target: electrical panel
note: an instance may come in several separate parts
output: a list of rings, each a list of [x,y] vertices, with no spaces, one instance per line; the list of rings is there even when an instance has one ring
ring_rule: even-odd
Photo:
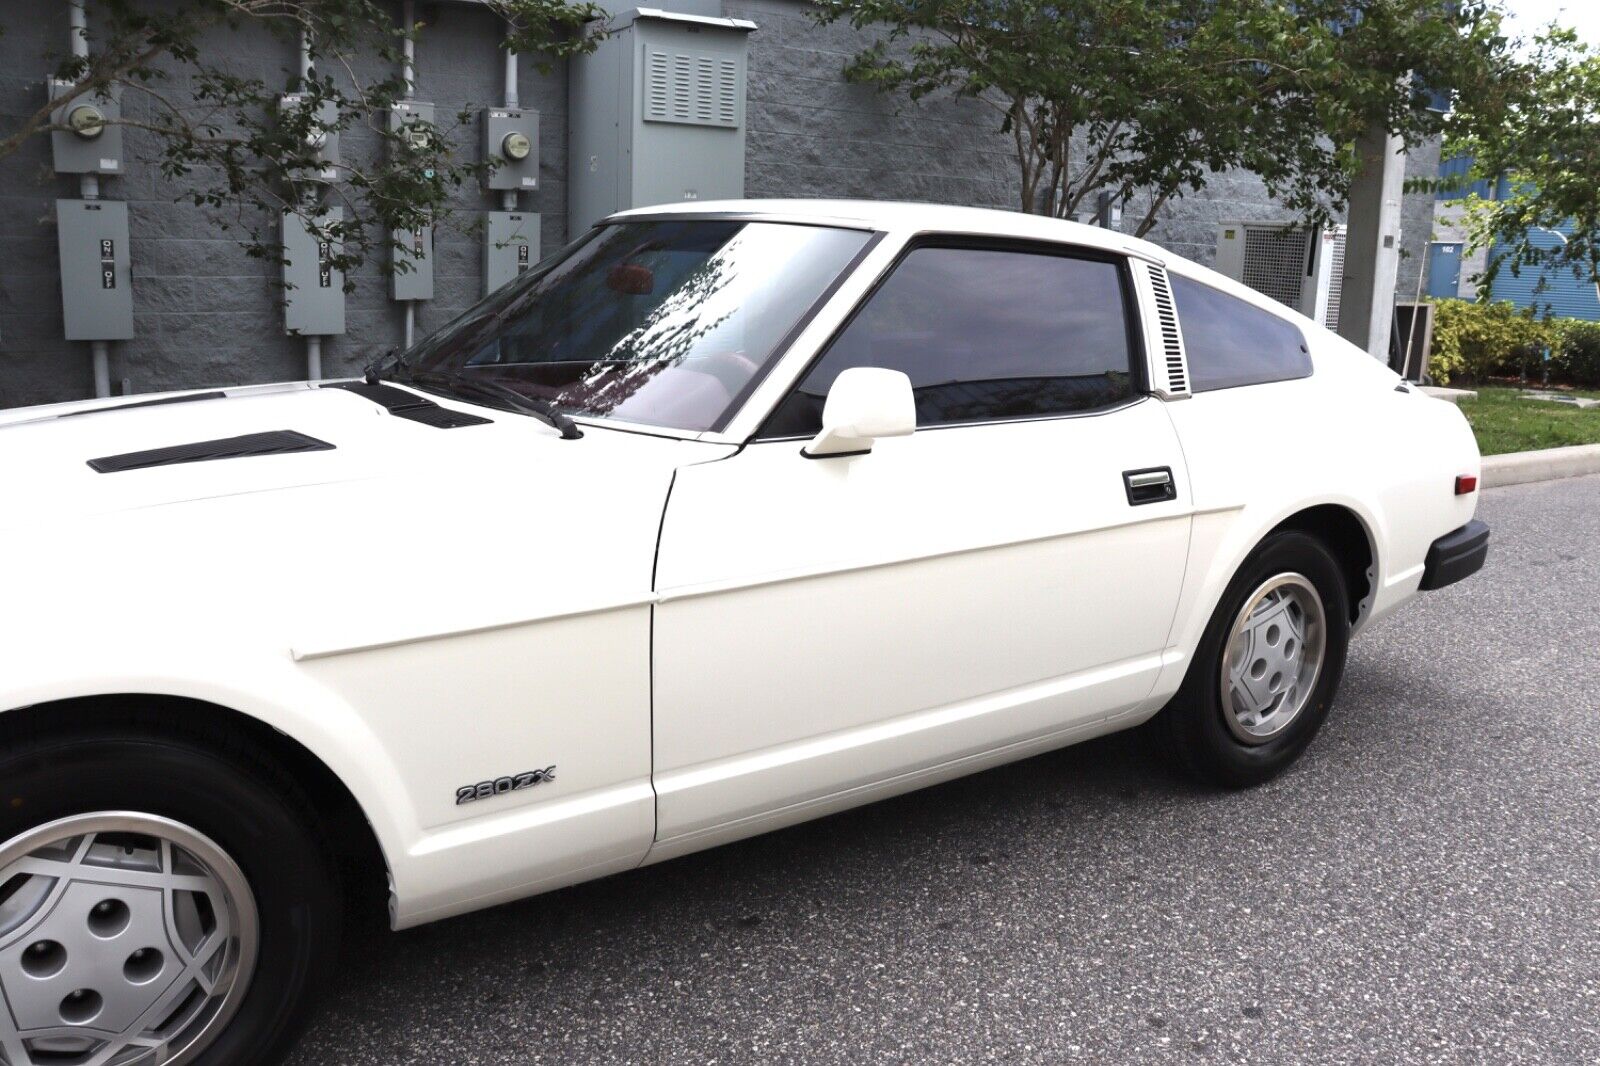
[[[72,340],[121,340],[133,338],[133,330],[128,210],[125,202],[101,200],[57,200],[58,241],[65,339]]]
[[[433,243],[432,227],[425,226],[412,231],[395,231],[391,236],[391,255],[390,298],[397,301],[430,300],[434,298]],[[397,102],[389,114],[389,130],[421,147],[417,139],[434,136],[434,104],[407,100]]]
[[[570,60],[569,163],[569,217],[576,232],[619,210],[656,204],[742,197],[744,193],[747,35],[757,27],[750,21],[641,8],[622,17],[591,54]]]
[[[434,135],[434,104],[408,100],[403,100],[395,103],[389,114],[389,131],[409,138],[430,137]]]
[[[1215,270],[1285,304],[1331,330],[1338,328],[1345,269],[1346,226],[1339,226],[1318,231],[1286,222],[1224,222],[1219,225]]]
[[[539,162],[539,115],[537,111],[509,108],[489,108],[482,112],[485,161],[494,165],[486,180],[486,188],[493,190],[535,190],[538,186]]]
[[[51,115],[52,124],[69,128],[52,130],[51,138],[55,171],[64,174],[121,174],[123,170],[122,127],[117,122],[120,118],[120,86],[113,86],[101,93],[81,95],[57,108]],[[75,83],[52,79],[49,83],[50,98],[55,100],[65,96]]]
[[[305,170],[295,175],[298,180],[324,182],[331,182],[337,179],[337,168],[340,161],[340,134],[338,128],[338,108],[332,100],[324,100],[316,108],[316,126],[307,137],[307,152],[316,159],[318,165],[313,169]],[[279,98],[280,114],[288,114],[311,104],[304,94],[286,94]]]
[[[342,208],[331,208],[318,215],[318,227],[312,227],[297,213],[286,211],[282,217],[283,280],[285,287],[285,329],[287,333],[305,335],[332,335],[345,333],[344,273],[331,262],[342,250],[342,243],[320,229],[323,224],[342,221]]]
[[[536,264],[540,257],[540,233],[541,215],[529,212],[489,212],[487,222],[486,248],[484,275],[485,279],[485,295],[492,293]]]
[[[396,301],[429,300],[434,299],[434,281],[432,227],[423,227],[412,231],[394,231],[391,250],[393,270],[390,276],[390,298]]]

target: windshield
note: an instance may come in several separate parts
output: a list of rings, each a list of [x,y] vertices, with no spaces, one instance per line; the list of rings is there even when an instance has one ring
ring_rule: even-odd
[[[870,233],[808,225],[712,220],[623,222],[597,228],[527,275],[512,282],[403,355],[398,373],[402,381],[412,374],[433,388],[491,383],[574,415],[622,420],[690,431],[720,430],[759,380],[786,336],[866,246]]]

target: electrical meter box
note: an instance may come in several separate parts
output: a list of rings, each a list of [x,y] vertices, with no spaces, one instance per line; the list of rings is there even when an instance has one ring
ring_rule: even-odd
[[[412,231],[395,231],[392,235],[391,255],[390,298],[397,301],[431,300],[434,295],[432,228],[425,226]],[[397,102],[389,113],[389,130],[420,148],[425,146],[422,138],[434,136],[434,104],[408,100]]]
[[[540,257],[540,235],[541,215],[529,212],[489,212],[487,222],[485,269],[485,295],[490,294],[536,264]]]
[[[332,335],[345,333],[344,273],[331,262],[342,250],[342,243],[320,229],[321,224],[342,221],[342,209],[332,207],[317,218],[318,226],[312,227],[298,213],[286,212],[282,217],[283,280],[285,287],[285,329],[287,333],[303,335]]]
[[[638,8],[619,17],[591,54],[569,60],[569,219],[574,233],[619,210],[657,204],[742,197],[744,193],[747,36],[757,25],[746,20]]]
[[[420,138],[434,135],[434,104],[405,100],[396,102],[389,113],[389,129],[391,133],[399,134],[408,138]]]
[[[486,188],[492,190],[535,190],[538,186],[539,160],[539,115],[537,111],[509,108],[488,108],[481,113],[485,160],[494,165],[486,180]]]
[[[65,174],[123,174],[122,127],[116,123],[120,118],[120,86],[113,86],[104,93],[80,96],[58,107],[51,115],[52,124],[68,127],[51,131],[54,171]],[[50,99],[55,100],[64,96],[74,83],[51,79],[49,83]]]
[[[431,300],[434,296],[432,227],[422,227],[413,231],[395,231],[392,235],[391,253],[393,270],[390,276],[390,298],[396,301]]]
[[[125,202],[101,200],[58,200],[57,205],[58,240],[65,339],[72,340],[124,340],[133,338],[128,209]]]
[[[340,134],[338,128],[338,109],[334,102],[325,99],[316,109],[316,126],[307,137],[308,153],[319,162],[315,169],[304,169],[295,176],[298,180],[324,182],[335,181],[340,157]],[[303,94],[286,94],[279,98],[279,113],[285,115],[311,105]]]

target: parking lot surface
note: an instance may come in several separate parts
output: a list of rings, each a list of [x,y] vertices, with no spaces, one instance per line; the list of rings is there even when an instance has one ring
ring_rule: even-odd
[[[1600,1062],[1600,476],[1485,492],[1479,513],[1495,530],[1488,567],[1468,582],[1422,597],[1354,643],[1340,703],[1306,758],[1278,782],[1240,794],[1208,791],[1179,780],[1146,755],[1139,735],[1114,736],[751,841],[402,934],[359,933],[334,995],[295,1064],[914,1062]]]

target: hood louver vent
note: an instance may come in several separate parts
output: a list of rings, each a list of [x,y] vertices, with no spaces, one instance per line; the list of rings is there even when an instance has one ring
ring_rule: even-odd
[[[1158,391],[1169,397],[1188,396],[1189,392],[1186,357],[1171,289],[1166,272],[1162,267],[1151,264],[1147,266],[1156,315],[1156,325],[1159,336],[1158,359],[1164,380],[1157,383]]]
[[[383,407],[392,415],[441,429],[450,429],[476,425],[491,424],[493,420],[442,406],[406,390],[382,383],[374,384],[357,381],[353,382],[333,382],[322,384],[319,388],[343,390],[362,397]]]
[[[88,461],[89,466],[102,474],[189,463],[257,456],[277,455],[334,449],[334,445],[292,430],[279,430],[191,443],[97,458]]]
[[[57,417],[66,418],[128,410],[132,409],[179,404],[227,398],[227,394],[221,390],[201,393],[195,393],[172,397],[161,398],[68,412]]]

